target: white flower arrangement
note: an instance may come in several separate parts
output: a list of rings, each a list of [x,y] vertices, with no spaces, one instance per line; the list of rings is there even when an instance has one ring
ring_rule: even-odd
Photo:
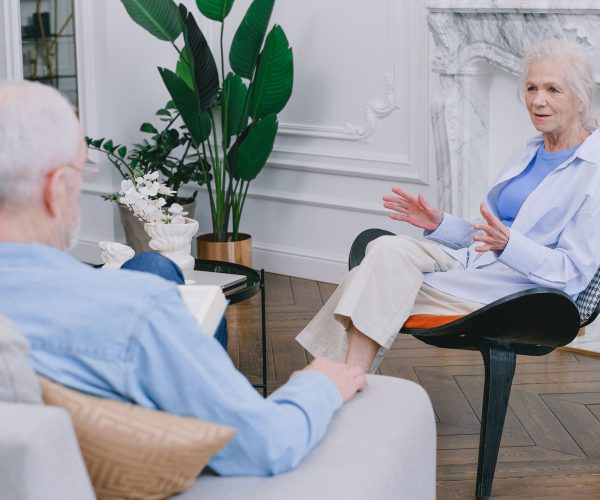
[[[145,175],[142,177],[138,177],[133,180],[123,180],[121,183],[121,189],[119,193],[118,202],[123,205],[128,207],[137,219],[143,222],[152,223],[177,224],[185,224],[187,212],[183,212],[183,207],[177,203],[173,203],[167,207],[167,202],[165,196],[173,195],[176,191],[171,191],[168,187],[159,181],[159,172],[155,171]]]

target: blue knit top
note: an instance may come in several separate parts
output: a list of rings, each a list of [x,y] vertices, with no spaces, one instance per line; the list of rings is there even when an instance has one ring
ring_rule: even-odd
[[[543,180],[549,173],[572,156],[577,147],[567,149],[555,152],[549,152],[544,149],[544,145],[542,144],[526,168],[518,175],[507,182],[498,195],[497,205],[499,216],[502,221],[506,226],[510,227],[517,215],[521,207],[529,195]]]

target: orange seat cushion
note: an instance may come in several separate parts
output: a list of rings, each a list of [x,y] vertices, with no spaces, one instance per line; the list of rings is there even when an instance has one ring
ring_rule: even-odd
[[[437,315],[419,314],[410,316],[405,323],[403,327],[410,329],[419,329],[439,327],[452,322],[465,316],[463,315],[448,315],[450,316]]]

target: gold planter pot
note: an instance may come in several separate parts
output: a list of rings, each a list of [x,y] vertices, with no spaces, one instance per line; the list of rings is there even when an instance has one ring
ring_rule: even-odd
[[[215,242],[213,233],[197,236],[197,257],[200,259],[215,260],[235,263],[243,265],[248,267],[252,267],[252,242],[251,235],[243,233],[238,233],[239,241]],[[228,233],[228,239],[232,234]]]

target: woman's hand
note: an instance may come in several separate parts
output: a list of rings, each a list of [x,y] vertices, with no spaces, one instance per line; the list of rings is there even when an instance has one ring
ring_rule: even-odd
[[[392,191],[398,196],[386,195],[383,198],[384,201],[383,206],[398,213],[393,213],[389,214],[390,219],[407,222],[414,226],[430,231],[434,231],[439,225],[443,218],[443,212],[427,203],[421,193],[416,197],[405,191],[397,187],[392,187]]]
[[[485,244],[475,247],[476,252],[482,252],[493,251],[502,252],[508,243],[510,235],[510,230],[496,217],[491,213],[483,202],[480,204],[480,211],[487,224],[474,224],[474,229],[486,233],[483,235],[479,234],[473,235],[473,240],[482,242]]]

